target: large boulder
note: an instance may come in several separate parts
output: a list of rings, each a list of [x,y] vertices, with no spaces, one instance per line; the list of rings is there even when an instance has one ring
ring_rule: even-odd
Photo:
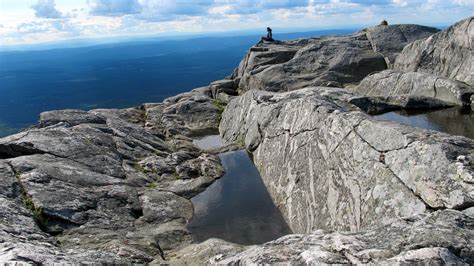
[[[416,41],[406,46],[397,58],[394,67],[397,70],[408,72],[421,72],[433,74],[464,82],[471,86],[474,86],[474,55],[473,51],[474,25],[474,17],[470,17],[457,23],[443,31],[433,35],[426,39]]]
[[[356,83],[372,72],[382,70],[387,68],[385,61],[383,56],[373,51],[371,44],[364,32],[351,35],[343,36],[323,37],[319,39],[314,39],[310,42],[298,50],[290,60],[283,63],[261,66],[252,71],[247,75],[242,76],[239,86],[242,91],[251,90],[288,91],[310,86],[324,86],[341,87],[346,84]],[[260,53],[251,49],[250,53]]]
[[[389,26],[380,26],[366,29],[362,31],[347,35],[335,36],[326,36],[319,38],[301,39],[285,41],[279,43],[259,44],[251,48],[236,70],[230,78],[238,82],[240,92],[251,90],[288,91],[310,86],[321,86],[342,87],[358,82],[370,73],[383,70],[393,63],[395,56],[410,42],[430,36],[437,31],[437,29],[415,25],[393,25]]]
[[[361,81],[361,82],[353,91],[368,96],[382,96],[386,97],[395,96],[403,96],[403,95],[416,97],[420,96],[434,98],[452,104],[463,106],[467,106],[471,105],[471,96],[474,95],[474,89],[464,83],[441,77],[435,75],[417,72],[403,72],[391,70],[387,70],[370,75]]]
[[[395,59],[405,46],[413,41],[426,38],[438,32],[439,30],[435,28],[410,24],[401,24],[397,25],[381,25],[365,29],[368,38],[372,44],[373,50],[384,55],[388,66],[392,66],[395,61]]]
[[[427,212],[432,209],[447,208],[463,208],[474,204],[474,189],[472,184],[474,147],[474,141],[466,138],[448,135],[387,122],[374,120],[349,102],[344,94],[332,88],[308,88],[286,93],[274,93],[259,91],[249,92],[239,98],[231,101],[223,114],[220,130],[225,140],[243,142],[246,148],[253,152],[253,159],[272,198],[293,231],[299,233],[307,233],[317,229],[357,231],[388,223],[399,217],[411,216]]]

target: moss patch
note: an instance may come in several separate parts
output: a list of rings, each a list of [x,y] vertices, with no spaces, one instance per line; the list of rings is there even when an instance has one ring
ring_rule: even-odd
[[[221,115],[224,110],[227,104],[222,101],[218,99],[213,99],[211,103],[219,109],[219,112]]]
[[[141,165],[137,163],[135,163],[134,165],[133,163],[133,168],[137,171],[142,173],[146,173],[147,172],[145,168]]]
[[[176,170],[172,170],[174,171],[170,174],[176,179],[180,179],[180,177]]]
[[[147,187],[155,189],[153,188],[157,188],[157,183],[156,182],[152,182],[148,184]]]
[[[43,211],[43,208],[39,207],[36,207],[31,196],[28,193],[25,187],[21,184],[20,174],[16,173],[15,175],[18,182],[20,186],[21,192],[21,199],[24,206],[29,210],[30,210],[35,220],[40,226],[44,226],[47,225],[48,220],[47,220]]]

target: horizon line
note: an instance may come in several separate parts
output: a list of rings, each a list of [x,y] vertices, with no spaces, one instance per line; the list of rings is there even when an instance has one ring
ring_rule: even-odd
[[[256,28],[241,30],[219,31],[185,32],[180,32],[160,34],[126,35],[105,36],[97,37],[82,37],[43,42],[8,44],[5,45],[0,43],[0,52],[28,51],[33,50],[42,50],[68,48],[78,48],[91,46],[111,44],[123,42],[132,42],[135,40],[140,41],[159,41],[176,40],[183,39],[181,40],[192,39],[202,37],[233,37],[231,36],[240,37],[256,35],[260,33],[265,34],[263,30]],[[325,28],[309,27],[293,27],[275,28],[282,31],[276,33],[284,34],[299,33],[318,31],[354,30],[361,30],[375,25],[360,24],[346,27],[329,27]],[[426,24],[426,26],[442,29],[448,26],[446,25],[430,25]],[[89,42],[73,47],[67,47],[77,41],[82,42]],[[413,23],[398,23],[392,25],[403,24],[415,24]]]

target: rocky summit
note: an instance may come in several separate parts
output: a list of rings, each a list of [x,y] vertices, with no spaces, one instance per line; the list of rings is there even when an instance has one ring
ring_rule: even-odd
[[[129,264],[133,263],[168,264],[307,264],[474,264],[474,139],[378,119],[372,115],[404,109],[424,111],[436,108],[455,107],[471,113],[474,105],[473,60],[474,17],[470,17],[442,31],[418,25],[380,25],[347,35],[259,43],[251,48],[235,71],[227,78],[167,99],[160,103],[148,103],[129,109],[64,110],[41,113],[38,125],[0,140],[0,262],[5,263],[30,264]],[[249,152],[274,203],[293,233],[260,245],[245,246],[214,238],[198,243],[185,226],[193,216],[192,198],[225,173],[216,153],[238,147]],[[193,144],[192,137],[218,133],[228,145],[220,149],[202,150]]]

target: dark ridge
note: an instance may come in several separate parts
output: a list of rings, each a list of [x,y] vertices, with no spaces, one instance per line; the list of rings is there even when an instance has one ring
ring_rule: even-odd
[[[23,156],[38,154],[43,154],[47,153],[43,151],[35,148],[33,146],[31,143],[23,143],[19,144],[0,144],[0,159],[8,159]]]

